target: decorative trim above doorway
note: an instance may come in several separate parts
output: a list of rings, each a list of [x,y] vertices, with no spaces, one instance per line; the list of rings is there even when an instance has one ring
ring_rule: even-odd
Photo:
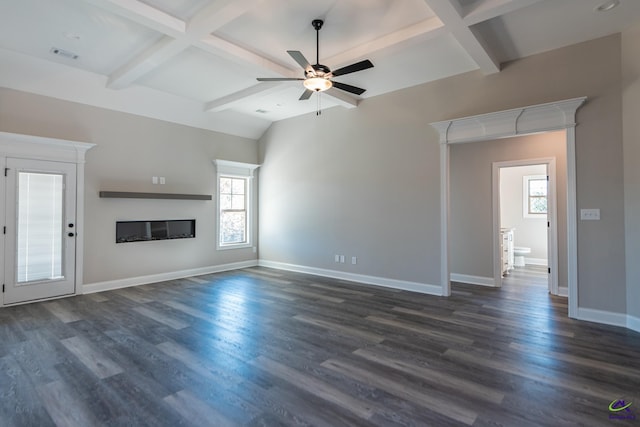
[[[585,101],[585,97],[518,108],[474,116],[430,123],[440,133],[440,143],[447,144],[475,142],[557,130],[567,129],[575,126],[575,114],[577,110]]]
[[[478,142],[529,134],[566,129],[567,159],[567,216],[568,294],[569,317],[578,317],[577,270],[577,222],[576,191],[575,118],[577,109],[585,103],[587,97],[582,97],[472,116],[430,123],[439,133],[440,147],[441,207],[441,293],[445,296],[451,295],[449,254],[450,192],[450,144]]]

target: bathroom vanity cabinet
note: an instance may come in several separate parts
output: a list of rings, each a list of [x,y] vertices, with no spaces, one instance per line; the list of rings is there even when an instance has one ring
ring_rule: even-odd
[[[514,267],[514,228],[501,228],[500,233],[500,251],[501,257],[502,275],[503,277],[508,274]]]

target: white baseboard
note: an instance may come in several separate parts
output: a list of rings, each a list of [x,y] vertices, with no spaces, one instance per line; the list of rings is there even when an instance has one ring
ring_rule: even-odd
[[[635,316],[627,315],[627,328],[628,328],[637,332],[640,332],[640,318]]]
[[[558,289],[558,296],[564,297],[568,297],[568,287],[566,286],[559,286]]]
[[[261,259],[259,263],[260,266],[315,275],[373,285],[422,293],[441,296],[442,292],[442,286],[379,277],[318,268],[285,263]]]
[[[450,280],[454,282],[458,282],[470,284],[477,285],[492,287],[496,287],[495,279],[492,277],[486,277],[469,275],[453,273],[450,273]]]
[[[83,285],[81,293],[86,294],[140,285],[178,279],[188,277],[227,271],[244,268],[258,266],[258,260],[251,260],[245,261],[218,265],[178,271],[129,278],[85,284]]]
[[[547,259],[537,258],[531,258],[525,257],[525,265],[527,265],[548,266],[548,261]]]
[[[578,307],[577,312],[576,319],[581,320],[623,327],[627,328],[628,316],[625,314],[617,313],[595,309],[580,307]]]

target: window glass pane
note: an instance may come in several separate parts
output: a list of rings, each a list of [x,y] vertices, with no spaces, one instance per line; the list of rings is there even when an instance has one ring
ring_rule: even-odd
[[[547,181],[540,179],[529,180],[529,196],[546,196],[547,192]]]
[[[17,247],[17,283],[60,278],[63,276],[62,256],[63,244],[63,203],[64,199],[62,175],[18,172],[18,200]]]
[[[220,198],[220,209],[226,210],[228,209],[232,209],[232,196],[230,195],[222,195],[221,193]]]
[[[237,210],[244,210],[245,208],[245,196],[243,195],[233,195],[232,198],[232,209]]]
[[[233,194],[245,194],[245,184],[246,180],[244,179],[233,179],[232,182],[232,190]]]
[[[538,214],[547,214],[547,197],[529,197],[529,207],[530,205],[529,213]]]
[[[242,243],[246,242],[245,230],[246,230],[246,212],[220,212],[220,240],[222,244],[227,244]]]
[[[232,185],[231,184],[232,180],[231,178],[227,178],[221,177],[220,180],[220,194],[230,194]]]

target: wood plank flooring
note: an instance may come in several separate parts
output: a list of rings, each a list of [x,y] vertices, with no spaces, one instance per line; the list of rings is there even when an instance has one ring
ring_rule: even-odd
[[[454,284],[452,297],[443,298],[258,267],[46,302],[0,309],[0,426],[514,426],[578,426],[635,425],[640,422],[640,334],[628,330],[567,319],[566,299],[549,296],[543,274],[532,269],[515,271],[500,289]],[[609,411],[610,402],[621,399],[634,404],[621,414]],[[627,420],[610,420],[613,415],[627,415]]]

